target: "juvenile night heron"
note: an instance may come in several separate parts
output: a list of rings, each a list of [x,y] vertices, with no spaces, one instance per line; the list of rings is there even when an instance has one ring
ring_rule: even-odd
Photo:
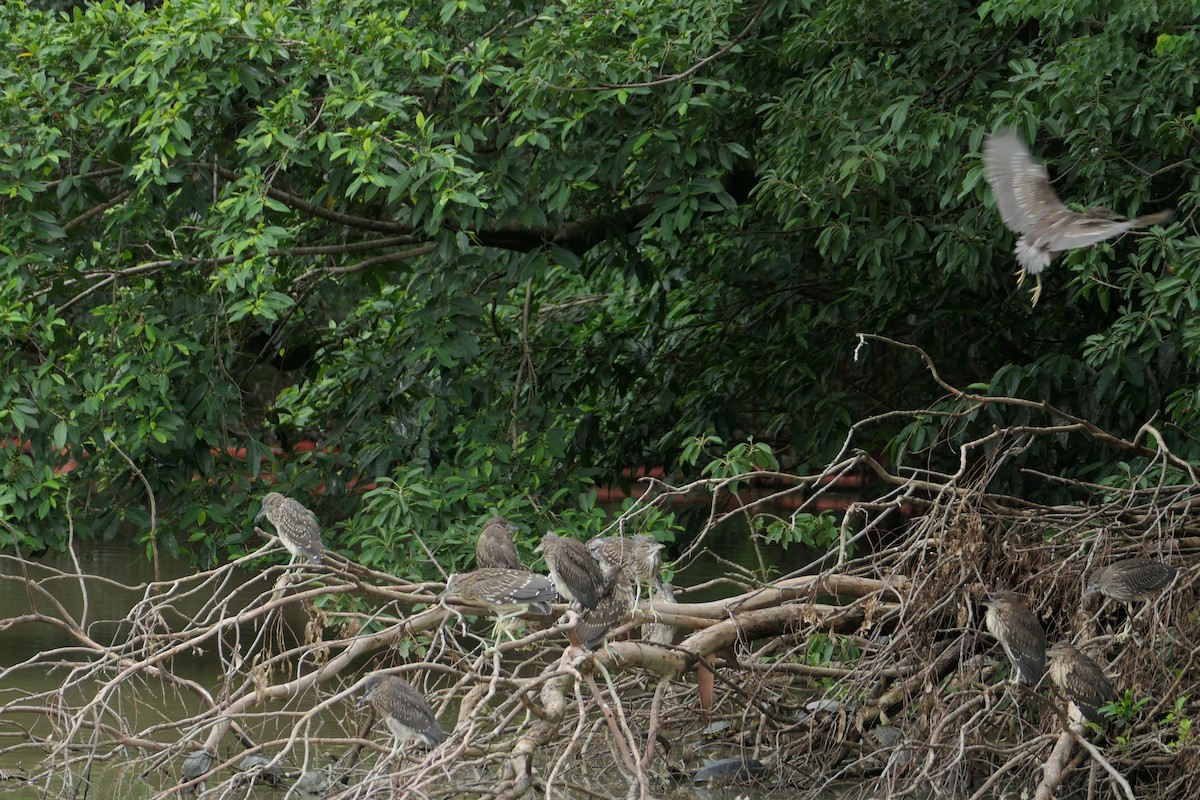
[[[535,551],[543,553],[549,573],[562,597],[587,609],[595,608],[605,589],[606,583],[597,562],[583,543],[570,537],[561,537],[554,533],[546,533]]]
[[[1051,657],[1048,668],[1052,680],[1067,694],[1087,720],[1102,725],[1106,719],[1099,711],[1099,707],[1116,699],[1116,690],[1100,666],[1076,648],[1064,642],[1055,644],[1047,651]]]
[[[530,570],[522,563],[510,533],[518,531],[517,527],[500,515],[490,519],[485,525],[477,541],[476,554],[478,568],[502,568],[518,570]]]
[[[512,637],[504,623],[531,610],[543,615],[552,613],[549,605],[557,599],[557,593],[553,584],[546,576],[527,571],[499,568],[487,568],[465,573],[451,575],[444,590],[439,596],[444,601],[452,599],[463,605],[487,609],[499,614],[495,624],[497,640],[502,632]]]
[[[1113,563],[1095,572],[1088,581],[1083,597],[1097,593],[1123,603],[1127,612],[1125,632],[1131,630],[1134,617],[1132,606],[1133,602],[1150,600],[1171,583],[1177,573],[1176,568],[1157,560],[1145,558],[1132,558]]]
[[[986,137],[983,150],[985,171],[1002,218],[1007,227],[1020,235],[1014,251],[1021,268],[1017,273],[1019,287],[1027,275],[1035,276],[1036,284],[1032,293],[1032,305],[1036,305],[1042,288],[1042,274],[1057,253],[1094,244],[1117,236],[1135,228],[1142,228],[1168,221],[1173,215],[1173,209],[1128,220],[1100,206],[1081,213],[1068,210],[1055,193],[1044,167],[1033,159],[1027,148],[1014,129],[1004,129]]]
[[[407,741],[416,739],[433,749],[445,741],[446,735],[438,723],[432,708],[424,696],[403,679],[392,675],[376,673],[371,675],[364,684],[364,692],[359,701],[360,707],[369,703],[384,721],[395,739],[393,754]]]
[[[629,537],[592,538],[587,546],[592,555],[600,564],[606,574],[615,567],[623,567],[629,569],[639,582],[649,585],[661,586],[661,552],[666,546],[648,535],[638,535]]]
[[[649,642],[660,645],[673,645],[678,635],[678,627],[660,622],[650,622],[643,625],[641,631],[642,638]],[[674,586],[669,583],[661,583],[651,598],[651,602],[660,601],[671,603],[675,603]]]
[[[1039,620],[1025,605],[1022,596],[1012,591],[998,591],[985,596],[982,603],[987,609],[985,623],[989,633],[999,641],[1012,666],[1011,680],[1033,685],[1041,679],[1046,667],[1046,639],[1044,630]]]
[[[610,630],[626,621],[636,601],[636,583],[633,573],[627,567],[617,566],[607,572],[605,577],[606,587],[594,608],[585,609],[581,614],[574,632],[580,644],[589,650],[593,650],[605,641]]]
[[[294,560],[302,558],[313,564],[321,563],[324,550],[318,522],[313,512],[297,501],[285,496],[278,492],[270,492],[263,498],[260,510],[255,518],[256,522],[264,516],[273,525],[278,536]]]
[[[1162,591],[1174,578],[1178,571],[1175,567],[1153,559],[1143,558],[1132,558],[1115,562],[1095,572],[1089,580],[1084,593],[1084,598],[1096,592],[1128,605],[1137,601],[1149,600]]]

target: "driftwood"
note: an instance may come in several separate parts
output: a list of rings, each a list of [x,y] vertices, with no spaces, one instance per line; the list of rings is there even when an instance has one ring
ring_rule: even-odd
[[[13,786],[49,797],[78,796],[89,781],[118,797],[247,797],[253,774],[234,771],[247,754],[263,754],[283,769],[286,788],[311,771],[328,779],[327,797],[655,797],[684,792],[703,755],[742,758],[742,771],[789,797],[1037,796],[1195,797],[1200,751],[1191,728],[1200,695],[1200,627],[1195,620],[1199,534],[1191,501],[1200,491],[1194,466],[1172,454],[1151,424],[1128,440],[1042,403],[970,394],[947,385],[928,367],[947,398],[928,410],[883,415],[853,426],[843,452],[822,472],[805,476],[763,472],[678,484],[648,479],[641,499],[614,522],[614,530],[637,531],[640,516],[683,495],[711,497],[709,520],[674,563],[681,570],[706,547],[706,533],[732,516],[776,515],[780,497],[803,496],[792,522],[829,490],[831,475],[868,473],[882,488],[845,513],[839,543],[828,555],[789,576],[730,571],[728,597],[709,602],[642,603],[606,647],[593,653],[566,646],[569,622],[530,617],[521,636],[492,648],[491,625],[435,603],[442,584],[410,582],[331,555],[321,568],[260,566],[281,551],[274,542],[229,565],[135,588],[140,596],[122,620],[97,620],[57,600],[65,584],[86,598],[121,588],[83,569],[60,573],[10,555],[7,580],[23,584],[29,606],[5,611],[0,630],[50,624],[73,643],[0,670],[0,764],[22,764],[0,774],[0,791]],[[1071,722],[1066,699],[1046,680],[1034,688],[1007,684],[1005,657],[981,628],[981,594],[1002,587],[1023,593],[1052,638],[1082,644],[1131,695],[1122,720],[1103,732]],[[1136,554],[1165,558],[1181,568],[1173,585],[1135,620],[1133,638],[1122,644],[1112,635],[1125,611],[1080,601],[1086,574],[1115,557]],[[379,668],[399,673],[426,694],[450,737],[433,751],[407,745],[395,757],[386,728],[356,705],[364,675]],[[1098,486],[1060,478],[1025,466],[1021,454],[1038,438],[1069,442],[1084,436],[1138,467],[1127,486]],[[957,468],[888,466],[856,446],[866,430],[921,416],[960,432],[934,442]],[[1035,503],[1012,491],[1015,475],[1066,490],[1063,503]],[[207,775],[180,784],[181,761],[202,747],[215,756]],[[219,659],[221,679],[213,684],[191,678],[187,660],[202,652]],[[638,626],[647,622],[671,623],[682,631],[674,646],[642,641]],[[961,435],[985,408],[994,424],[973,438]],[[1003,428],[993,421],[1018,410],[1021,424]],[[746,489],[770,486],[750,500]]]

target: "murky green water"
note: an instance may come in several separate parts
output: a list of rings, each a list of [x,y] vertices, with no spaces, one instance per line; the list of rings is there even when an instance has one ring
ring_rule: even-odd
[[[111,583],[88,582],[84,590],[73,574],[77,567],[69,556],[51,556],[30,567],[11,557],[0,558],[0,620],[39,612],[52,615],[52,601],[31,591],[28,579],[43,586],[81,626],[92,639],[102,643],[122,640],[131,630],[130,622],[123,622],[155,576],[141,550],[112,544],[90,546],[80,554],[78,567],[83,573],[107,577]],[[0,780],[0,794],[24,797],[58,797],[138,798],[155,796],[171,788],[178,780],[180,758],[159,759],[154,769],[135,771],[111,767],[124,762],[123,752],[112,752],[111,760],[92,764],[85,773],[66,777],[66,771],[35,784],[14,780]],[[0,667],[8,671],[0,685],[0,704],[51,693],[64,684],[65,672],[48,668],[24,669],[13,668],[40,655],[63,648],[65,654],[79,643],[65,630],[46,623],[0,625]],[[0,778],[37,776],[41,749],[27,746],[28,737],[58,740],[57,720],[33,710],[27,714],[0,716]],[[142,731],[198,711],[194,697],[149,679],[131,699],[127,694],[110,712],[126,720],[123,730]],[[755,570],[765,562],[778,575],[810,561],[813,553],[768,546],[755,550],[743,525],[729,524],[709,535],[708,547],[722,557]],[[226,674],[214,649],[200,653],[187,651],[171,658],[170,671],[217,693]],[[673,578],[676,586],[690,586],[721,577],[727,570],[716,557],[701,555]],[[263,705],[256,734],[259,742],[287,731],[290,719],[281,712],[298,710],[296,703]],[[173,629],[205,606],[211,597],[197,594],[172,605]],[[697,790],[702,797],[769,796],[744,789],[694,789],[685,784],[672,791],[672,796],[689,797]],[[295,614],[284,618],[277,649],[284,649],[302,635],[306,620]],[[269,584],[256,572],[240,573],[241,592],[248,599],[269,590]],[[167,743],[203,738],[203,731],[186,732],[164,725],[153,737]],[[160,581],[192,575],[187,562],[166,560],[160,564]],[[72,709],[89,700],[83,694],[96,683],[83,680],[64,698]],[[247,785],[236,796],[284,796],[284,790]],[[732,589],[717,586],[685,599],[702,600],[727,595]],[[139,765],[155,762],[143,754]],[[301,765],[288,762],[287,767],[297,772]],[[77,654],[62,661],[81,661]]]

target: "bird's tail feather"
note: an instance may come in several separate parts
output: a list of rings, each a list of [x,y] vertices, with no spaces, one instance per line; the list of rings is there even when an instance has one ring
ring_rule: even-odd
[[[1166,223],[1172,220],[1175,214],[1175,209],[1169,209],[1167,210],[1137,217],[1132,221],[1135,227],[1143,228]]]

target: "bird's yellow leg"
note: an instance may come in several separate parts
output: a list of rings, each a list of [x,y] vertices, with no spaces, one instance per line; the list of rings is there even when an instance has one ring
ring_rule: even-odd
[[[1017,285],[1019,289],[1022,285],[1024,280],[1027,274],[1024,268],[1022,267],[1014,274],[1017,279]]]
[[[1039,300],[1042,289],[1042,277],[1040,272],[1035,276],[1036,280],[1035,285],[1032,291],[1031,304],[1031,308],[1035,306]]]

